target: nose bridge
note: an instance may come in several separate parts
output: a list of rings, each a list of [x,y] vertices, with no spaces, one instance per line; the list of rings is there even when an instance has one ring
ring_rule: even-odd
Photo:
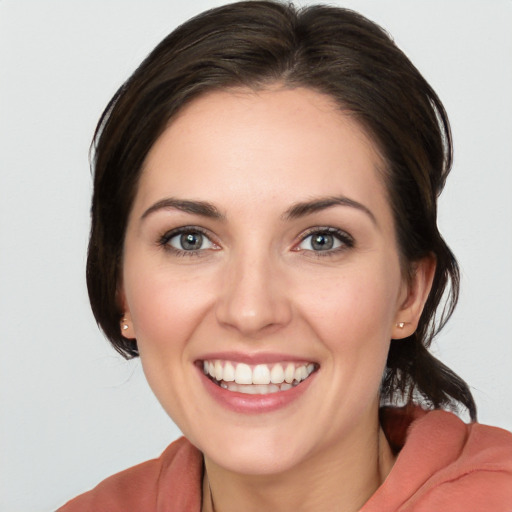
[[[232,327],[247,336],[256,336],[261,333],[275,330],[289,322],[291,315],[291,309],[282,283],[283,275],[279,268],[277,258],[273,257],[270,250],[261,248],[261,244],[251,244],[252,247],[246,247],[234,252],[227,262],[223,278],[224,282],[223,290],[217,305],[217,318],[223,325]]]

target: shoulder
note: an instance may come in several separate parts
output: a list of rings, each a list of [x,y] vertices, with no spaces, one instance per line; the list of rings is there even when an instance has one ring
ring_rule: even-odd
[[[389,509],[384,507],[378,510],[393,510],[421,512],[436,510],[454,512],[472,510],[491,510],[495,512],[510,512],[512,508],[512,434],[502,429],[474,423],[466,424],[451,412],[438,411],[416,413],[405,430],[403,445],[392,470],[383,484],[367,505],[379,502],[383,505],[393,501],[395,508]],[[403,418],[397,424],[403,429]],[[364,512],[378,509],[364,508]]]
[[[512,474],[512,434],[504,429],[475,423],[466,424],[454,414],[446,411],[437,410],[429,412],[417,420],[412,422],[408,431],[403,453],[408,458],[416,454],[426,457],[432,461],[432,467],[438,469],[450,468],[454,476],[459,473],[466,474],[476,471],[501,471]]]
[[[199,451],[184,438],[180,438],[169,446],[158,459],[150,460],[116,474],[103,481],[90,491],[75,498],[58,510],[58,512],[76,512],[108,510],[110,512],[126,512],[143,510],[146,512],[157,511],[162,504],[162,495],[172,499],[175,510],[199,510],[202,467],[202,457]]]
[[[421,442],[422,433],[430,442],[437,437],[440,450],[445,450],[445,456],[436,455],[444,464],[438,464],[425,487],[425,500],[431,508],[440,506],[449,494],[454,504],[453,511],[471,509],[510,512],[512,508],[512,434],[500,428],[475,423],[465,424],[455,415],[442,411],[436,411],[425,418],[424,425],[418,424],[419,433],[417,443]]]
[[[410,435],[411,448],[407,458],[410,463],[413,458],[427,457],[430,473],[416,499],[425,503],[416,510],[439,510],[449,502],[451,511],[465,510],[487,510],[508,512],[512,511],[512,434],[502,429],[476,423],[466,424],[453,414],[443,411],[434,411],[411,427]],[[422,442],[428,446],[421,447]]]

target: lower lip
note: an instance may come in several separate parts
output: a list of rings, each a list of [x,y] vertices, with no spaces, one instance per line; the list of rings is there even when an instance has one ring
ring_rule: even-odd
[[[315,376],[316,372],[296,386],[288,390],[263,395],[259,394],[253,395],[236,392],[225,389],[215,383],[200,370],[201,379],[208,393],[219,403],[224,407],[238,413],[251,414],[258,414],[275,411],[285,407],[301,397],[307,390]]]

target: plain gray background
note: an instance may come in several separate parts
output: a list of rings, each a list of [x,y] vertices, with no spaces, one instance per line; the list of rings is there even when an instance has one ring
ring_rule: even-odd
[[[126,362],[111,349],[97,329],[88,306],[84,275],[91,181],[88,166],[88,148],[97,119],[108,100],[154,45],[179,23],[206,8],[225,3],[214,1],[99,0],[77,1],[0,0],[0,491],[0,511],[26,512],[51,510],[115,472],[157,455],[180,433],[161,409],[146,384],[138,361]],[[349,0],[335,3],[358,10],[386,28],[438,92],[451,118],[455,144],[455,166],[440,204],[440,222],[443,234],[459,259],[462,271],[462,294],[458,310],[433,347],[436,354],[471,384],[480,411],[480,421],[512,429],[512,141],[512,2],[508,0],[473,1],[469,0]]]

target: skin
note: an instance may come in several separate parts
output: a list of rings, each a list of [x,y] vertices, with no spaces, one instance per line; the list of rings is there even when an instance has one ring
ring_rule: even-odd
[[[404,338],[414,331],[430,288],[434,267],[432,260],[418,261],[412,280],[403,277],[392,214],[382,177],[383,163],[371,140],[353,118],[339,111],[328,97],[304,88],[289,90],[277,87],[259,92],[241,90],[210,93],[190,103],[161,135],[147,156],[126,232],[120,295],[128,328],[122,334],[137,341],[146,378],[163,407],[191,442],[205,454],[205,497],[211,490],[217,512],[246,511],[358,510],[388,475],[394,458],[378,423],[379,387],[391,338]],[[306,391],[285,407],[262,414],[244,414],[223,407],[206,392],[195,363],[211,351],[227,351],[251,355],[280,353],[314,362],[319,366]],[[167,232],[185,226],[200,226],[208,235],[199,251],[176,254],[180,236],[161,241]],[[330,227],[347,232],[354,243],[339,240],[333,250],[314,250],[308,229]],[[362,206],[334,205],[297,217],[285,216],[295,204],[340,195]],[[166,198],[211,202],[224,218],[220,219],[161,205]],[[213,510],[210,500],[205,498],[202,510]]]

